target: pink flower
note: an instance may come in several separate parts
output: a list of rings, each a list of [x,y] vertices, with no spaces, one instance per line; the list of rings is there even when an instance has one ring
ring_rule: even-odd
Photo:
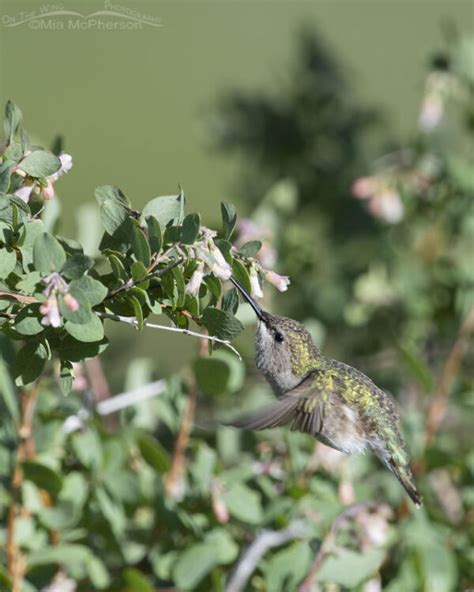
[[[194,296],[198,295],[204,276],[204,263],[201,262],[193,273],[189,282],[186,287],[186,292]]]
[[[224,280],[228,280],[232,274],[231,268],[219,249],[213,242],[209,242],[208,246],[210,257],[207,262],[208,266],[213,274],[220,279]]]
[[[50,176],[46,178],[47,185],[41,192],[44,199],[49,200],[53,198],[55,194],[54,185],[58,180],[62,176],[70,171],[72,167],[72,156],[68,154],[64,153],[59,156],[61,164],[61,168]]]
[[[60,163],[61,161],[61,166],[59,170],[48,178],[55,182],[62,176],[70,171],[73,165],[72,158],[71,154],[63,153],[59,157]]]
[[[277,288],[281,292],[287,291],[290,281],[288,276],[284,276],[280,275],[273,271],[265,271],[264,274],[267,281]]]
[[[352,185],[352,194],[356,197],[360,199],[365,199],[369,198],[374,194],[377,189],[378,180],[373,177],[368,176],[366,177],[361,177],[355,180]]]
[[[62,320],[60,315],[58,303],[56,295],[54,292],[51,292],[47,299],[40,307],[40,312],[43,316],[41,324],[45,326],[51,326],[57,328],[62,325]]]
[[[34,187],[34,183],[30,180],[26,180],[21,187],[14,192],[14,194],[26,203],[28,203],[32,192]]]
[[[41,193],[44,198],[44,199],[49,200],[53,198],[55,194],[54,188],[54,184],[50,177],[48,177],[47,180],[47,184],[45,188],[44,187]]]
[[[72,389],[80,391],[85,391],[88,386],[88,382],[86,377],[84,373],[84,368],[82,363],[73,362],[74,379]]]
[[[221,486],[219,482],[213,479],[211,486],[211,490],[212,504],[214,514],[216,518],[219,523],[227,523],[229,520],[229,511],[222,494],[222,490]]]
[[[404,208],[399,194],[397,191],[390,189],[386,189],[372,198],[369,203],[369,211],[375,216],[389,223],[394,224],[402,220],[404,213]]]
[[[76,298],[69,293],[66,293],[63,298],[64,303],[67,308],[72,312],[76,312],[79,308],[79,303]]]
[[[251,290],[251,296],[255,298],[263,298],[263,294],[257,272],[255,268],[256,267],[252,267],[249,278],[250,282]]]

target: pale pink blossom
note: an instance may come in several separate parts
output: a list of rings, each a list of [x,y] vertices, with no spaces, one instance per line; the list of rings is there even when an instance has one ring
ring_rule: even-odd
[[[213,274],[220,279],[225,281],[229,279],[232,274],[232,270],[229,264],[225,259],[220,250],[213,242],[209,242],[208,248],[210,253],[211,257],[207,259],[207,264]]]
[[[49,200],[50,200],[54,197],[55,193],[54,188],[54,184],[50,176],[48,179],[47,177],[47,182],[46,187],[44,187],[41,193],[44,199]]]
[[[32,181],[28,180],[20,187],[14,192],[14,194],[26,203],[28,203],[32,192],[34,187],[34,183]]]
[[[403,219],[404,211],[403,203],[402,203],[400,195],[397,191],[390,189],[386,189],[372,198],[369,203],[369,211],[375,216],[389,223],[393,224],[397,223]]]
[[[79,303],[76,298],[69,293],[66,293],[63,298],[64,303],[67,308],[72,312],[76,312],[79,308]]]
[[[39,310],[43,317],[40,323],[45,326],[51,326],[57,328],[62,325],[62,321],[59,309],[57,298],[55,292],[51,292],[46,301],[42,303]]]
[[[368,176],[364,177],[361,177],[355,180],[352,185],[352,194],[356,197],[360,199],[365,199],[369,198],[374,194],[377,189],[378,182],[376,178]]]
[[[274,286],[281,292],[287,291],[290,281],[289,277],[280,275],[273,271],[268,270],[264,271],[265,279]]]
[[[252,267],[249,276],[250,283],[251,289],[251,296],[255,298],[263,298],[263,293],[261,287],[259,278],[255,267]]]
[[[204,264],[205,263],[201,262],[193,273],[189,282],[186,287],[186,292],[194,296],[198,295],[204,276]]]
[[[54,185],[58,180],[62,176],[70,171],[73,165],[72,160],[72,156],[68,154],[64,153],[58,156],[61,163],[60,169],[48,177],[46,179],[46,187],[42,188],[41,194],[45,200],[49,200],[53,198],[55,194]]]
[[[436,93],[432,93],[425,96],[422,102],[418,122],[419,126],[423,131],[427,132],[431,131],[438,126],[442,119],[444,114],[444,101],[441,95]]]
[[[219,523],[223,524],[228,522],[230,517],[228,508],[225,502],[223,495],[221,484],[217,480],[213,480],[211,484],[211,490],[212,506],[214,514],[216,518]]]
[[[84,373],[84,368],[82,363],[73,362],[74,381],[72,386],[73,390],[82,391],[87,390],[88,384],[87,378]]]

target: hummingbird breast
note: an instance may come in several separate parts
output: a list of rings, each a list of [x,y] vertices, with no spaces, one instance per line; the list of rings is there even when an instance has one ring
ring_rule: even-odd
[[[342,452],[349,454],[359,454],[363,453],[369,444],[370,440],[361,428],[361,419],[357,411],[353,408],[345,404],[337,403],[333,400],[327,400],[324,406],[324,418],[321,431],[316,437],[326,444]]]

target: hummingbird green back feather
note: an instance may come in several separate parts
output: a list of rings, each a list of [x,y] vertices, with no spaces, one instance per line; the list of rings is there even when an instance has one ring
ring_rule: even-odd
[[[421,503],[409,465],[409,460],[399,428],[399,415],[395,403],[389,395],[379,388],[364,374],[348,365],[323,356],[315,345],[308,331],[299,322],[263,311],[233,279],[235,284],[253,307],[259,319],[256,338],[256,364],[271,386],[278,398],[276,402],[249,416],[244,416],[231,424],[235,426],[259,430],[290,424],[291,429],[308,433],[335,449],[351,454],[363,453],[367,448],[372,449],[383,463],[399,480],[415,504],[419,507]]]

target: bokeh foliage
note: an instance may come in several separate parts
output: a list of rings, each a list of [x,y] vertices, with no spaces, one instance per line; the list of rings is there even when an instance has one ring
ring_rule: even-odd
[[[12,572],[25,574],[22,590],[41,590],[61,581],[78,590],[297,590],[308,575],[315,557],[319,558],[312,588],[347,590],[418,590],[446,592],[466,587],[473,581],[472,520],[474,457],[469,445],[473,387],[473,286],[474,185],[472,154],[473,115],[472,41],[456,37],[431,63],[417,129],[407,141],[384,143],[372,164],[364,150],[364,134],[379,125],[372,111],[356,106],[342,68],[314,34],[303,33],[293,73],[276,95],[231,93],[223,99],[213,137],[222,149],[239,149],[248,161],[241,179],[252,220],[238,222],[232,205],[222,205],[222,228],[219,235],[202,226],[199,214],[185,214],[184,193],[154,199],[138,213],[120,190],[111,186],[97,188],[96,197],[104,232],[97,259],[85,256],[79,243],[60,236],[48,199],[63,165],[61,154],[32,148],[20,125],[21,113],[9,102],[1,169],[0,231],[1,402],[0,451],[1,583],[8,591]],[[325,351],[359,367],[393,393],[401,404],[405,432],[425,505],[415,512],[394,479],[370,457],[344,458],[307,437],[283,429],[257,434],[241,434],[219,422],[242,410],[260,406],[272,396],[254,373],[250,348],[242,341],[248,369],[226,348],[201,347],[194,362],[157,387],[158,395],[109,415],[99,399],[93,358],[107,346],[103,318],[128,319],[141,329],[151,315],[163,313],[182,329],[203,327],[220,339],[233,339],[251,319],[225,283],[231,271],[251,291],[260,289],[254,279],[277,261],[280,272],[290,274],[293,286],[279,301],[280,311],[305,322]],[[123,390],[136,396],[158,378],[146,360],[131,360]],[[280,542],[264,551],[239,588],[237,575],[252,542],[268,536]]]

